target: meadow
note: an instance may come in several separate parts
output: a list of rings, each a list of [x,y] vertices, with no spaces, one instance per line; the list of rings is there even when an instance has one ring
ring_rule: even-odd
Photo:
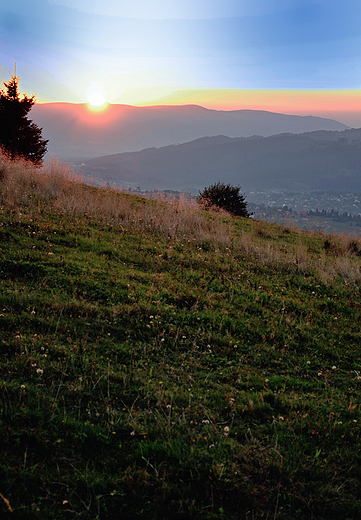
[[[66,166],[53,161],[41,169],[0,158],[0,353],[0,511],[2,518],[55,520],[66,519],[255,519],[357,519],[361,517],[361,445],[360,424],[361,370],[360,329],[361,241],[348,236],[323,234],[231,216],[224,212],[204,212],[188,200],[167,201],[151,200],[107,188],[90,187]]]

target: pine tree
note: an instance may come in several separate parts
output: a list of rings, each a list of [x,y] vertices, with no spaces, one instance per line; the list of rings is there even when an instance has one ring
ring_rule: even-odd
[[[43,158],[47,150],[47,146],[48,140],[42,139],[42,130],[34,123],[27,118],[28,114],[35,102],[35,96],[28,97],[25,93],[20,99],[19,88],[18,88],[20,76],[16,76],[16,68],[15,73],[8,82],[3,82],[5,89],[0,90],[0,147],[3,153],[12,160],[18,158],[22,158],[30,161],[39,167],[42,164]]]

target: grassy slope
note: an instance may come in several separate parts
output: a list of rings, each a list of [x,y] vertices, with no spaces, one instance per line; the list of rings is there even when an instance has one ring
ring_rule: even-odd
[[[159,203],[71,182],[71,174],[55,164],[44,174],[33,172],[23,165],[12,166],[3,161],[0,167],[4,177],[1,187],[0,239],[1,413],[0,510],[4,518],[89,518],[156,519],[361,518],[360,396],[361,390],[360,316],[360,244],[347,238],[308,234],[274,225],[200,212],[192,207]]]

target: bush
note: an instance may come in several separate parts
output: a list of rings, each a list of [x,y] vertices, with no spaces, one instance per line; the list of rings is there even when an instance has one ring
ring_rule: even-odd
[[[234,215],[244,217],[249,217],[250,215],[247,209],[247,203],[244,195],[240,192],[241,186],[233,186],[230,184],[225,184],[218,181],[218,182],[208,187],[204,188],[204,190],[199,192],[199,196],[197,198],[197,203],[204,209],[209,210],[213,208],[221,208]]]

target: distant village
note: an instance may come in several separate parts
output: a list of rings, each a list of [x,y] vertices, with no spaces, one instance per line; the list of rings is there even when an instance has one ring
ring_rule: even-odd
[[[294,225],[302,229],[318,229],[323,231],[344,232],[350,234],[361,235],[361,193],[347,193],[322,191],[318,192],[291,193],[283,192],[259,192],[253,191],[248,195],[249,208],[255,218],[288,225]]]

